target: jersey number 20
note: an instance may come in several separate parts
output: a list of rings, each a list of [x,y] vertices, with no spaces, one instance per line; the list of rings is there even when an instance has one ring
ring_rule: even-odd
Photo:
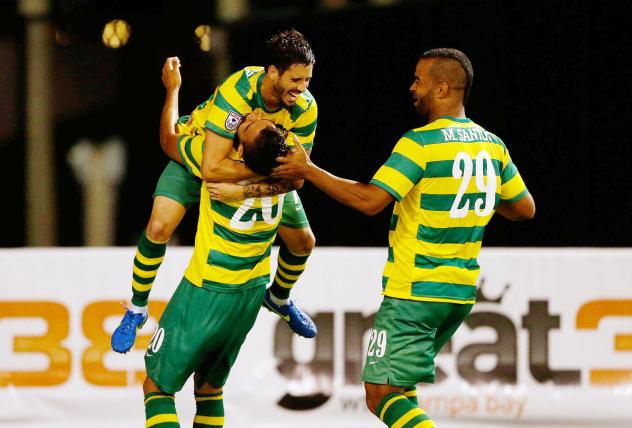
[[[253,213],[247,221],[242,220],[255,203],[255,198],[247,198],[235,212],[230,221],[230,226],[235,229],[240,230],[247,230],[253,227],[257,219]],[[264,222],[268,224],[275,224],[277,220],[282,213],[283,201],[286,194],[281,194],[278,198],[277,214],[272,217],[273,197],[264,197],[260,198],[261,204],[261,215]]]
[[[491,157],[484,149],[476,155],[474,161],[467,152],[459,152],[455,158],[452,169],[452,174],[455,179],[462,179],[456,196],[450,210],[450,218],[462,218],[466,217],[470,209],[470,200],[466,199],[464,204],[460,207],[464,195],[467,190],[472,177],[475,163],[475,179],[477,189],[481,192],[485,192],[485,198],[476,198],[474,202],[474,211],[476,215],[482,217],[487,216],[492,213],[495,204],[497,183],[496,179],[496,175]]]

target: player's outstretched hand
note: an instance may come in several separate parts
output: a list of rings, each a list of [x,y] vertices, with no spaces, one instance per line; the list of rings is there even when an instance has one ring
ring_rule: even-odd
[[[229,183],[221,183],[205,182],[205,185],[210,195],[211,199],[224,202],[228,201],[243,200],[244,198],[244,186],[239,184]]]
[[[181,65],[178,57],[170,57],[166,59],[166,60],[162,70],[162,80],[163,84],[168,92],[178,90],[180,87],[182,82],[181,75],[179,70]]]
[[[281,164],[274,168],[270,177],[293,180],[301,180],[305,178],[311,166],[313,165],[307,153],[296,136],[294,136],[294,148],[291,153],[286,156],[275,158]]]

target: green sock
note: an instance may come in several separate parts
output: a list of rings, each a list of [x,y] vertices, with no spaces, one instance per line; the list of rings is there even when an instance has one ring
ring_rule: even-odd
[[[180,428],[176,412],[174,396],[170,394],[166,394],[161,392],[155,392],[146,394],[144,403],[145,405],[146,423],[145,427],[168,428]]]
[[[139,306],[146,306],[150,292],[158,270],[164,258],[166,250],[166,243],[159,243],[151,241],[146,235],[144,230],[138,242],[137,251],[134,260],[132,286],[132,304]]]
[[[388,427],[409,428],[435,428],[434,422],[430,418],[425,412],[400,393],[393,393],[384,397],[378,406],[375,413]]]
[[[419,403],[417,395],[417,389],[414,385],[413,387],[408,388],[404,391],[403,395],[416,406],[419,406]]]
[[[276,274],[273,282],[270,288],[270,292],[276,297],[280,299],[288,299],[291,290],[305,269],[309,254],[305,255],[296,255],[290,252],[286,245],[282,244],[279,251]]]
[[[205,428],[212,427],[214,428],[223,427],[224,423],[223,392],[217,392],[219,393],[207,394],[195,394],[196,407],[197,411],[194,419],[193,428]]]

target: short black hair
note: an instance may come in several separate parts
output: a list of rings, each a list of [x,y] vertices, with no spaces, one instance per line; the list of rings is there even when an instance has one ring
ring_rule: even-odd
[[[289,153],[289,148],[285,142],[285,134],[284,130],[274,127],[263,128],[252,144],[243,144],[243,157],[245,165],[254,172],[262,176],[268,176],[274,167],[278,165],[276,158],[280,156],[285,156]]]
[[[466,105],[473,83],[474,74],[472,65],[468,57],[464,53],[457,49],[451,48],[435,48],[426,51],[421,55],[420,59],[430,59],[435,58],[453,60],[459,63],[465,75],[465,83],[463,101],[463,105]]]
[[[293,64],[311,65],[315,63],[315,56],[309,43],[301,33],[293,28],[289,30],[281,31],[274,34],[266,41],[267,58],[266,69],[271,65],[275,66],[281,74]]]

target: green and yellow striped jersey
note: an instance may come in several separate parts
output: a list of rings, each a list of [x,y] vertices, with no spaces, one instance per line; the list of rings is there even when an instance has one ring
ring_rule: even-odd
[[[470,120],[443,117],[423,127],[409,131],[400,138],[388,160],[377,172],[370,182],[391,194],[396,200],[390,224],[388,257],[383,276],[383,294],[392,297],[413,300],[461,303],[474,303],[479,266],[477,262],[484,230],[500,200],[510,202],[518,201],[528,193],[527,189],[502,140]]]
[[[270,268],[269,258],[272,246],[281,218],[284,195],[259,198],[249,198],[241,201],[227,202],[212,201],[206,189],[202,184],[200,198],[200,209],[193,256],[185,273],[186,278],[196,286],[215,290],[228,291],[264,285],[269,282]],[[183,135],[179,140],[179,151],[189,172],[199,177],[203,150],[203,140]],[[237,159],[234,150],[230,158]]]
[[[216,89],[212,96],[194,110],[188,124],[179,124],[179,132],[191,135],[204,135],[204,129],[210,130],[226,138],[234,138],[237,127],[242,117],[247,114],[254,111],[260,112],[263,118],[268,119],[281,126],[298,137],[304,148],[308,150],[312,148],[316,130],[318,113],[316,101],[308,90],[301,94],[294,105],[289,107],[284,106],[274,111],[268,110],[261,94],[261,87],[265,71],[263,67],[257,67],[249,66],[227,77]],[[287,141],[289,145],[293,145],[293,138],[289,137]]]
[[[263,285],[269,282],[270,266],[269,260],[271,248],[280,222],[284,195],[260,198],[251,198],[241,201],[223,203],[218,201],[211,201],[206,188],[202,185],[200,199],[200,211],[193,255],[184,276],[195,285],[206,288],[225,291]],[[317,123],[317,103],[308,91],[300,95],[293,106],[270,111],[266,107],[261,94],[261,86],[265,71],[263,67],[247,67],[231,75],[220,84],[210,98],[196,108],[189,117],[185,116],[178,123],[178,131],[181,135],[178,145],[181,156],[191,174],[201,178],[200,170],[204,146],[204,130],[210,130],[222,136],[233,139],[242,116],[258,109],[262,116],[291,131],[285,141],[293,146],[293,134],[297,136],[305,149],[312,149]],[[229,158],[240,160],[234,149]]]

